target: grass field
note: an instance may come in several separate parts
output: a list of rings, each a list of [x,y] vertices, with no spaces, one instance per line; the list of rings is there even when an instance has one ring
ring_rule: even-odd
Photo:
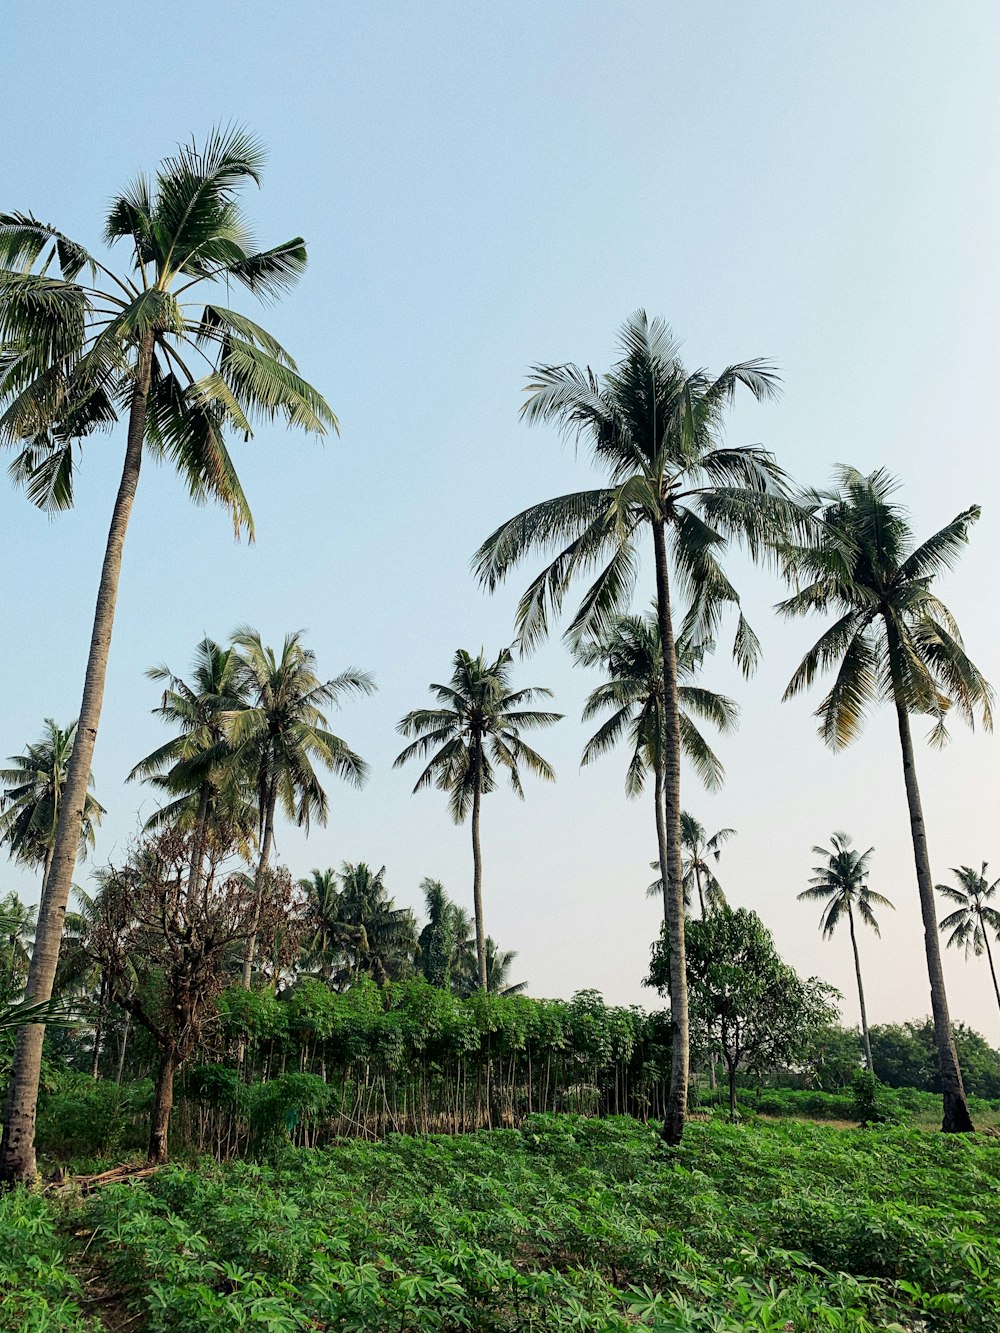
[[[521,1128],[461,1137],[394,1138],[381,1143],[350,1142],[321,1151],[287,1150],[273,1162],[171,1167],[143,1183],[113,1185],[91,1197],[15,1194],[0,1201],[0,1328],[11,1333],[114,1329],[160,1333],[225,1333],[229,1330],[386,1330],[657,1330],[661,1333],[813,1333],[888,1329],[996,1333],[1000,1322],[1000,1140],[953,1138],[913,1129],[847,1130],[824,1125],[760,1120],[736,1126],[694,1121],[675,1157],[664,1156],[654,1130],[631,1120],[534,1117]]]

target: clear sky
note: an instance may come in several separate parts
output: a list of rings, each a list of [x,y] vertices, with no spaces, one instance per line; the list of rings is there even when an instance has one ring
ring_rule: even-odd
[[[998,440],[1000,10],[995,3],[642,3],[261,3],[179,0],[164,8],[21,0],[5,16],[2,207],[27,210],[96,245],[108,196],[183,140],[228,119],[247,123],[270,147],[264,190],[250,201],[263,243],[305,235],[311,264],[298,290],[265,317],[341,416],[342,439],[324,445],[272,428],[234,449],[258,524],[256,546],[235,546],[223,512],[191,508],[176,477],[150,466],[143,477],[128,543],[95,777],[108,814],[97,859],[119,856],[153,798],[122,778],[163,737],[145,667],[160,661],[185,674],[196,642],[249,621],[272,639],[302,627],[328,675],[352,663],[376,673],[379,695],[344,709],[334,724],[374,768],[363,794],[331,787],[331,822],[308,839],[283,826],[278,851],[296,875],[347,859],[385,865],[396,900],[418,906],[420,878],[433,875],[471,907],[469,830],[452,826],[440,793],[409,794],[416,772],[394,772],[395,722],[447,674],[455,647],[495,651],[512,637],[512,605],[533,568],[491,600],[469,576],[469,556],[496,524],[529,503],[590,482],[590,469],[546,429],[526,429],[516,417],[528,365],[541,360],[610,364],[620,322],[639,305],[674,325],[692,367],[766,355],[781,367],[786,391],[777,405],[741,403],[730,419],[730,441],[763,441],[797,479],[820,484],[837,461],[897,472],[920,533],[976,501],[985,509],[959,571],[942,584],[976,661],[1000,682]],[[731,902],[759,910],[790,962],[841,987],[846,1020],[857,1021],[848,939],[820,940],[815,907],[794,902],[811,869],[811,847],[839,828],[876,849],[871,883],[897,903],[878,940],[862,938],[872,1022],[924,1015],[929,1005],[899,757],[891,717],[879,714],[855,748],[833,757],[815,737],[810,701],[781,705],[782,687],[819,626],[778,624],[769,610],[782,589],[736,557],[731,565],[767,654],[751,683],[717,657],[707,680],[739,698],[743,728],[720,746],[729,782],[709,798],[689,778],[684,802],[709,828],[736,827],[719,872]],[[557,639],[517,668],[518,681],[552,686],[566,719],[538,741],[559,772],[556,786],[529,783],[523,806],[506,791],[489,797],[483,815],[487,925],[538,995],[596,986],[613,1002],[654,1002],[641,985],[659,908],[643,895],[655,849],[649,805],[623,797],[624,754],[579,772],[581,702],[595,681],[572,668]],[[6,571],[0,755],[19,751],[49,714],[64,723],[76,715],[102,548],[123,446],[121,432],[86,444],[75,511],[49,521],[8,486],[0,487],[0,558]],[[999,739],[957,732],[948,751],[919,755],[935,878],[961,862],[1000,864],[996,777]],[[1000,1040],[986,963],[948,956],[952,1014]],[[0,886],[32,891],[24,873],[0,865]]]

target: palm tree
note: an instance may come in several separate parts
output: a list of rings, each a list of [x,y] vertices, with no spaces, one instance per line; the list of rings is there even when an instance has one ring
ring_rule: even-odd
[[[45,719],[42,739],[26,747],[24,754],[8,757],[9,768],[0,770],[0,781],[6,786],[0,798],[0,843],[6,843],[11,857],[19,862],[42,867],[41,895],[44,901],[50,873],[57,829],[78,729],[76,721],[63,730],[51,719]],[[91,772],[88,777],[76,859],[81,859],[95,844],[95,830],[106,812],[92,794],[94,780]]]
[[[128,775],[128,780],[140,778],[163,789],[172,799],[145,823],[148,830],[174,824],[195,829],[188,893],[197,893],[203,869],[206,840],[210,827],[224,823],[231,838],[242,831],[245,848],[249,853],[252,787],[245,764],[242,768],[225,734],[225,717],[247,704],[241,692],[242,662],[235,647],[224,648],[208,637],[196,649],[192,684],[183,680],[161,664],[146,671],[148,679],[167,682],[159,707],[153,711],[178,729],[179,733],[139,762]]]
[[[30,949],[35,927],[36,907],[23,903],[16,893],[10,891],[0,899],[0,1002],[9,1002],[21,994],[30,961]]]
[[[718,864],[721,857],[723,844],[735,834],[735,830],[726,826],[708,838],[704,827],[694,816],[682,810],[681,821],[682,842],[685,854],[682,864],[684,887],[689,898],[692,888],[696,890],[702,917],[727,905],[725,895],[712,867],[712,863]]]
[[[679,345],[664,321],[633,313],[621,330],[622,358],[603,376],[571,364],[536,366],[522,414],[529,423],[555,421],[565,434],[590,441],[596,463],[606,469],[609,485],[536,504],[500,526],[478,550],[473,563],[483,584],[494,590],[529,552],[556,553],[522,596],[516,617],[522,647],[529,648],[547,633],[550,615],[558,612],[576,576],[601,568],[568,627],[570,641],[603,633],[626,608],[637,578],[640,540],[651,534],[660,640],[663,646],[666,829],[660,853],[662,879],[668,885],[672,1046],[671,1082],[663,1133],[668,1144],[680,1142],[686,1113],[689,1051],[682,873],[680,766],[682,748],[676,640],[687,635],[695,643],[713,638],[725,607],[739,606],[738,595],[719,563],[731,540],[739,538],[756,558],[800,515],[785,495],[785,476],[770,454],[758,446],[724,447],[720,439],[725,411],[741,384],[759,399],[776,395],[775,370],[759,360],[733,365],[714,378],[703,370],[688,372],[679,359]],[[733,652],[746,672],[754,665],[760,645],[740,612]],[[674,631],[676,593],[689,602],[682,636]]]
[[[385,866],[374,873],[366,863],[343,863],[340,874],[340,909],[343,938],[349,960],[348,979],[354,981],[365,974],[381,985],[390,980],[402,979],[409,971],[417,946],[415,922],[411,910],[396,907],[385,886]]]
[[[644,789],[647,772],[654,772],[654,802],[658,846],[665,846],[665,810],[666,756],[663,695],[663,663],[658,620],[655,611],[644,616],[630,615],[618,617],[603,633],[576,646],[573,655],[581,665],[602,667],[608,678],[587,697],[583,713],[584,722],[608,711],[612,713],[586,745],[581,762],[586,765],[626,736],[632,752],[625,783],[627,796],[638,797]],[[686,639],[676,644],[679,714],[682,749],[707,787],[718,788],[725,770],[692,719],[692,714],[713,721],[723,733],[735,727],[738,711],[733,700],[686,682],[698,672],[709,645],[696,645]],[[653,890],[663,896],[665,927],[670,919],[666,881],[661,876]]]
[[[489,935],[486,940],[487,974],[487,990],[489,994],[512,995],[524,993],[528,982],[511,983],[509,979],[510,971],[519,953],[515,950],[502,951]],[[468,997],[480,988],[475,956],[470,948],[464,955],[471,965],[456,977],[454,987],[459,996]]]
[[[861,852],[853,848],[851,838],[844,832],[834,832],[831,837],[832,850],[819,846],[813,846],[813,854],[826,858],[824,865],[816,866],[808,887],[797,895],[798,901],[821,901],[825,903],[819,924],[824,938],[832,938],[838,924],[845,915],[848,922],[857,980],[863,1044],[867,1068],[873,1069],[872,1052],[855,926],[855,914],[880,937],[880,928],[874,912],[874,907],[884,907],[894,910],[892,902],[869,887],[867,881],[870,860],[875,848]]]
[[[413,788],[414,793],[432,783],[450,795],[450,810],[456,823],[463,823],[470,810],[474,864],[473,889],[479,983],[485,991],[488,982],[482,895],[482,864],[480,840],[480,811],[482,797],[495,789],[498,769],[505,769],[514,792],[523,800],[520,765],[544,780],[554,781],[552,766],[522,740],[521,732],[560,721],[562,715],[524,707],[538,699],[551,697],[551,691],[541,687],[511,688],[512,653],[505,648],[493,662],[486,662],[483,650],[474,658],[465,650],[457,650],[453,660],[453,672],[449,685],[431,683],[430,688],[440,707],[409,712],[396,727],[400,734],[419,738],[405,748],[393,762],[396,768],[417,756],[429,760]]]
[[[194,500],[217,499],[230,511],[236,532],[252,532],[252,515],[223,438],[229,429],[249,439],[257,422],[277,419],[322,436],[337,420],[319,393],[302,379],[291,356],[269,332],[225,303],[229,290],[241,285],[263,300],[277,298],[298,279],[307,261],[301,237],[262,251],[256,250],[237,194],[245,185],[260,182],[263,155],[260,145],[241,128],[212,131],[202,147],[186,144],[161,163],[154,180],[142,174],[109,207],[103,239],[127,245],[128,262],[119,273],[55,228],[26,213],[0,213],[0,443],[17,451],[10,470],[34,503],[51,510],[72,505],[74,462],[83,438],[127,418],[124,458],[103,561],[79,718],[79,737],[68,772],[52,860],[50,889],[40,915],[27,993],[36,1002],[50,997],[85,809],[85,800],[102,705],[124,544],[145,451],[173,462]],[[43,1029],[32,1025],[20,1030],[9,1087],[0,1172],[5,1180],[28,1180],[34,1173],[33,1137]]]
[[[342,949],[343,935],[342,902],[337,872],[329,867],[325,870],[313,869],[309,877],[298,880],[298,886],[305,896],[306,936],[302,946],[307,967],[315,968],[327,983],[332,982]]]
[[[972,726],[978,711],[987,729],[991,726],[992,689],[966,654],[955,618],[931,590],[935,576],[953,566],[968,539],[968,529],[980,514],[974,506],[917,546],[905,510],[890,498],[898,485],[883,469],[866,476],[851,467],[841,467],[833,491],[812,494],[808,500],[822,524],[815,542],[788,547],[785,571],[798,590],[777,608],[787,616],[832,611],[837,617],[803,659],[784,694],[787,699],[807,688],[819,672],[837,668],[834,684],[817,709],[820,736],[835,751],[858,737],[868,708],[879,701],[892,704],[897,719],[930,986],[935,1036],[943,1094],[943,1131],[968,1133],[973,1129],[952,1032],[942,966],[931,871],[909,717],[918,713],[934,719],[931,740],[941,744],[946,739],[945,718],[953,708]]]
[[[946,946],[963,947],[967,959],[970,953],[980,958],[985,951],[988,961],[997,1001],[1000,1007],[1000,990],[989,941],[989,929],[1000,938],[1000,912],[990,904],[1000,883],[1000,878],[990,884],[987,880],[987,863],[983,862],[980,872],[966,866],[951,869],[961,888],[957,888],[943,884],[936,884],[937,891],[959,907],[940,922],[941,933],[951,931]]]
[[[269,866],[278,802],[288,817],[307,830],[313,818],[325,824],[329,803],[314,766],[316,761],[359,788],[367,778],[367,765],[343,740],[329,731],[324,708],[352,694],[372,695],[375,687],[370,675],[350,667],[332,680],[322,681],[316,673],[316,655],[302,644],[300,631],[286,635],[280,652],[265,646],[256,630],[243,626],[232,637],[240,656],[239,689],[246,702],[226,715],[225,724],[229,742],[237,754],[237,761],[252,766],[259,823],[258,880]],[[249,989],[256,942],[255,929],[247,938],[242,977],[244,987]]]

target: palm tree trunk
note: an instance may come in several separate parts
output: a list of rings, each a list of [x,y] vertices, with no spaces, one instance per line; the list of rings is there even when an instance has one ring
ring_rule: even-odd
[[[256,900],[252,928],[247,938],[242,971],[242,984],[244,989],[250,989],[253,962],[256,945],[256,940],[263,876],[268,867],[273,837],[274,818],[276,799],[276,793],[273,784],[268,792],[260,854],[255,879],[255,894]]]
[[[34,948],[26,986],[26,998],[37,1003],[49,1000],[52,994],[66,910],[79,849],[88,785],[103,700],[125,538],[140,474],[152,361],[153,333],[146,334],[139,352],[130,407],[125,458],[110,525],[99,586],[78,725],[63,792],[50,869],[38,915]],[[0,1182],[10,1184],[32,1180],[36,1170],[34,1143],[36,1108],[45,1025],[33,1024],[19,1028],[10,1078],[2,1143],[0,1147]]]
[[[980,914],[980,925],[983,935],[984,942],[995,993],[999,1008],[1000,1006],[1000,989],[989,943],[987,931]]]
[[[902,682],[895,661],[897,645],[891,625],[887,623],[894,695],[902,754],[904,777],[908,806],[929,977],[933,1021],[942,1087],[943,1105],[942,1131],[947,1132],[974,1132],[974,1126],[969,1111],[952,1030],[944,979],[932,879],[908,713],[903,695]]]
[[[92,1078],[96,1081],[99,1077],[99,1068],[102,1039],[107,1003],[107,976],[104,968],[102,966],[98,1005],[98,1011],[94,1034],[94,1046],[92,1064]]]
[[[702,888],[700,872],[700,866],[695,855],[694,862],[694,870],[701,918],[704,920],[706,916],[705,901]]]
[[[480,838],[480,814],[482,779],[481,751],[477,744],[476,769],[471,822],[474,869],[473,891],[479,983],[482,990],[486,993],[488,987],[482,890],[482,862]]]
[[[126,1012],[119,1050],[116,1074],[116,1083],[119,1087],[122,1082],[128,1038],[130,1030],[130,1014]]]
[[[685,929],[681,858],[680,726],[675,636],[673,631],[664,521],[653,523],[658,617],[663,660],[664,689],[663,712],[663,757],[666,840],[666,872],[670,973],[669,981],[672,1037],[671,1078],[662,1134],[667,1144],[673,1147],[680,1143],[686,1116],[689,1074],[689,1029],[685,947]]]
[[[655,767],[654,797],[656,808],[656,824],[658,851],[663,901],[664,929],[668,930],[670,917],[667,868],[668,862],[665,807],[664,802],[664,775],[662,762],[658,761]]]
[[[868,1070],[872,1072],[873,1062],[868,1022],[862,980],[862,976],[852,908],[848,900],[848,916],[850,935],[854,957],[859,1000],[861,1023],[863,1046]]]

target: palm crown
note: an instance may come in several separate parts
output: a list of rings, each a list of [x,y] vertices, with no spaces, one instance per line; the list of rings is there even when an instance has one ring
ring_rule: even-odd
[[[37,865],[45,864],[51,855],[64,787],[77,729],[76,722],[62,729],[51,719],[45,719],[42,739],[29,745],[24,754],[8,757],[9,768],[0,770],[0,781],[5,787],[0,800],[0,842],[7,843],[11,856],[22,862]],[[106,811],[89,791],[85,801],[79,853],[81,857],[94,845],[96,828]],[[88,786],[94,787],[91,774]]]
[[[740,384],[759,398],[770,398],[778,391],[775,370],[760,359],[734,364],[715,377],[702,370],[686,371],[679,358],[680,345],[667,325],[639,310],[621,329],[622,359],[604,377],[572,364],[535,366],[521,415],[530,423],[554,421],[566,435],[589,440],[595,463],[608,473],[609,486],[562,496],[531,507],[499,527],[477,551],[473,567],[491,590],[531,551],[556,551],[555,557],[531,583],[518,606],[517,623],[522,642],[529,647],[547,633],[550,613],[558,611],[574,578],[602,566],[566,631],[572,637],[605,632],[628,605],[638,572],[637,538],[646,525],[664,523],[669,527],[675,576],[689,603],[688,628],[697,640],[712,637],[724,606],[740,603],[718,560],[731,538],[739,537],[757,554],[798,514],[785,498],[785,476],[769,452],[757,446],[723,447],[720,440],[723,416]],[[735,644],[736,658],[749,670],[758,651],[757,639],[740,613]]]
[[[1000,935],[1000,912],[991,904],[1000,885],[1000,878],[991,883],[987,879],[987,863],[983,862],[980,870],[967,866],[952,869],[958,885],[936,884],[935,889],[958,908],[940,921],[941,932],[950,932],[947,945],[963,948],[967,956],[971,953],[978,957],[988,950],[987,927],[996,935]]]
[[[110,205],[103,234],[107,244],[126,243],[131,264],[118,273],[61,232],[26,213],[0,213],[0,408],[0,443],[19,449],[10,469],[34,503],[48,509],[69,507],[73,500],[74,449],[85,436],[110,428],[133,400],[136,384],[148,382],[145,422],[145,448],[175,463],[195,500],[218,499],[230,510],[236,529],[252,532],[252,516],[224,440],[230,429],[249,440],[257,423],[282,417],[290,424],[321,435],[338,423],[320,394],[302,378],[292,357],[271,334],[245,315],[212,298],[240,285],[265,302],[294,284],[306,266],[306,246],[301,237],[258,251],[237,195],[242,186],[259,183],[264,154],[256,139],[240,128],[214,131],[201,148],[186,144],[162,163],[154,179],[141,175]],[[196,288],[208,294],[193,305]]]
[[[820,926],[824,937],[831,937],[843,916],[854,913],[880,937],[880,928],[874,912],[875,907],[895,908],[890,900],[869,887],[867,880],[874,847],[862,852],[852,846],[852,839],[844,832],[835,832],[831,838],[832,849],[819,846],[813,846],[813,854],[825,858],[824,864],[815,867],[808,888],[796,895],[799,901],[821,901],[825,903],[821,917]]]
[[[399,723],[396,730],[404,736],[417,736],[393,761],[396,768],[415,757],[429,758],[413,789],[414,793],[431,784],[448,793],[454,821],[462,823],[468,814],[478,781],[482,795],[495,790],[498,770],[505,772],[515,793],[523,799],[520,767],[550,782],[555,776],[549,763],[523,740],[520,732],[554,724],[563,715],[526,707],[541,698],[551,697],[551,691],[541,687],[511,688],[510,678],[513,660],[510,650],[505,648],[492,663],[487,661],[482,651],[475,657],[463,649],[455,653],[450,684],[431,684],[430,689],[440,707],[410,711]]]
[[[611,714],[585,746],[581,763],[588,764],[626,738],[632,752],[626,776],[626,791],[632,798],[643,792],[647,773],[661,763],[664,749],[664,716],[663,659],[658,621],[655,612],[618,617],[601,635],[578,644],[573,653],[580,665],[601,667],[609,678],[590,693],[583,709],[584,722],[607,712]],[[711,644],[695,644],[686,638],[676,644],[682,749],[707,787],[718,788],[724,776],[724,768],[692,717],[709,720],[723,733],[735,728],[739,710],[733,700],[692,683]]]
[[[817,709],[821,736],[833,749],[845,746],[858,736],[868,709],[874,702],[901,702],[907,712],[929,715],[935,721],[931,739],[939,743],[946,739],[945,717],[953,707],[971,726],[978,711],[986,728],[992,727],[992,689],[967,655],[954,616],[931,589],[935,576],[952,568],[968,539],[968,529],[981,513],[977,506],[970,507],[925,541],[916,545],[905,510],[890,499],[898,483],[882,469],[865,476],[853,468],[841,467],[834,491],[813,493],[808,499],[821,522],[817,542],[787,548],[785,569],[802,586],[777,609],[786,616],[833,611],[838,617],[807,653],[786,689],[786,699],[809,687],[818,673],[837,668],[834,684]]]

